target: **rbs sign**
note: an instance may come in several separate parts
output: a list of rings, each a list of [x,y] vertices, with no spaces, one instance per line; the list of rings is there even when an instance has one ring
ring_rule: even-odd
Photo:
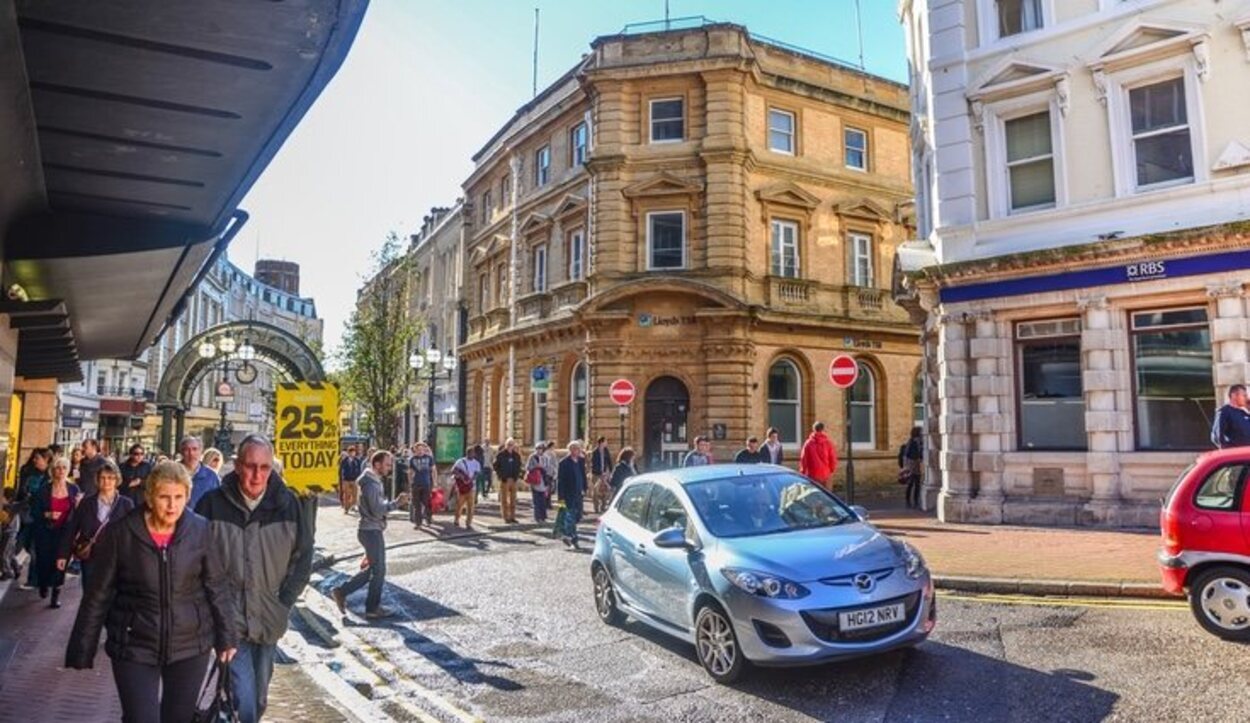
[[[1159,279],[1167,277],[1166,261],[1146,261],[1137,263],[1130,264],[1125,267],[1128,282]]]
[[[276,390],[276,428],[275,451],[284,466],[283,476],[288,486],[301,493],[319,493],[332,489],[337,482],[339,455],[339,392],[332,383],[281,383]]]

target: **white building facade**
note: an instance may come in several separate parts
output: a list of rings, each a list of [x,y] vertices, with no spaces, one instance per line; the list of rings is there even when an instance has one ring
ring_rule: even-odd
[[[425,327],[417,346],[418,353],[433,348],[456,359],[461,339],[463,231],[463,204],[458,201],[455,206],[435,208],[425,218],[420,232],[412,236],[409,251],[413,285],[410,297],[410,315],[423,320]],[[461,421],[461,372],[458,366],[449,373],[440,367],[433,385],[434,424],[455,424]],[[428,439],[430,431],[428,368],[417,372],[426,381],[414,384],[410,402],[405,412],[404,437],[406,443]]]
[[[1250,315],[1245,284],[1250,261],[1250,125],[1245,120],[1245,89],[1250,86],[1250,3],[1207,0],[901,0],[912,68],[913,148],[919,238],[900,249],[895,294],[925,325],[927,498],[948,521],[1074,525],[1147,526],[1156,524],[1159,500],[1195,455],[1210,448],[1211,418],[1230,385],[1248,381]]]

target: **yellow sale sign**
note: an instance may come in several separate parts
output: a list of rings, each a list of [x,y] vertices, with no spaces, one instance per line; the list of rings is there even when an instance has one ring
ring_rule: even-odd
[[[338,482],[339,446],[339,391],[332,383],[280,383],[276,391],[276,428],[275,451],[283,466],[283,477],[287,484],[299,492],[319,493],[332,490]]]

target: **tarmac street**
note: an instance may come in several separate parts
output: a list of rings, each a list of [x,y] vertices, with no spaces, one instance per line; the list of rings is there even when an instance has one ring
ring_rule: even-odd
[[[332,664],[355,690],[368,689],[380,708],[400,720],[635,721],[957,721],[1244,720],[1250,712],[1243,647],[1220,642],[1199,629],[1182,600],[1043,599],[1021,596],[939,595],[939,624],[931,640],[914,650],[812,668],[757,669],[733,688],[714,685],[697,663],[692,648],[632,621],[617,629],[603,625],[593,611],[587,554],[568,551],[544,529],[489,530],[440,540],[414,529],[397,515],[388,532],[388,583],[383,602],[398,615],[380,623],[363,619],[364,591],[349,598],[349,617],[341,620],[327,592],[360,568],[354,557],[318,572],[302,613],[308,655]],[[353,552],[355,518],[323,506],[319,526],[319,546],[334,553]]]

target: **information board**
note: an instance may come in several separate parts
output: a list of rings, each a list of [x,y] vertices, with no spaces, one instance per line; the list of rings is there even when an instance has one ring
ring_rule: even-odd
[[[338,482],[339,448],[339,391],[332,383],[280,383],[276,391],[276,428],[275,451],[283,466],[283,477],[288,486],[299,492],[319,493],[333,490]]]
[[[440,425],[434,425],[435,441],[434,455],[436,464],[452,464],[465,454],[465,428],[460,425]]]

